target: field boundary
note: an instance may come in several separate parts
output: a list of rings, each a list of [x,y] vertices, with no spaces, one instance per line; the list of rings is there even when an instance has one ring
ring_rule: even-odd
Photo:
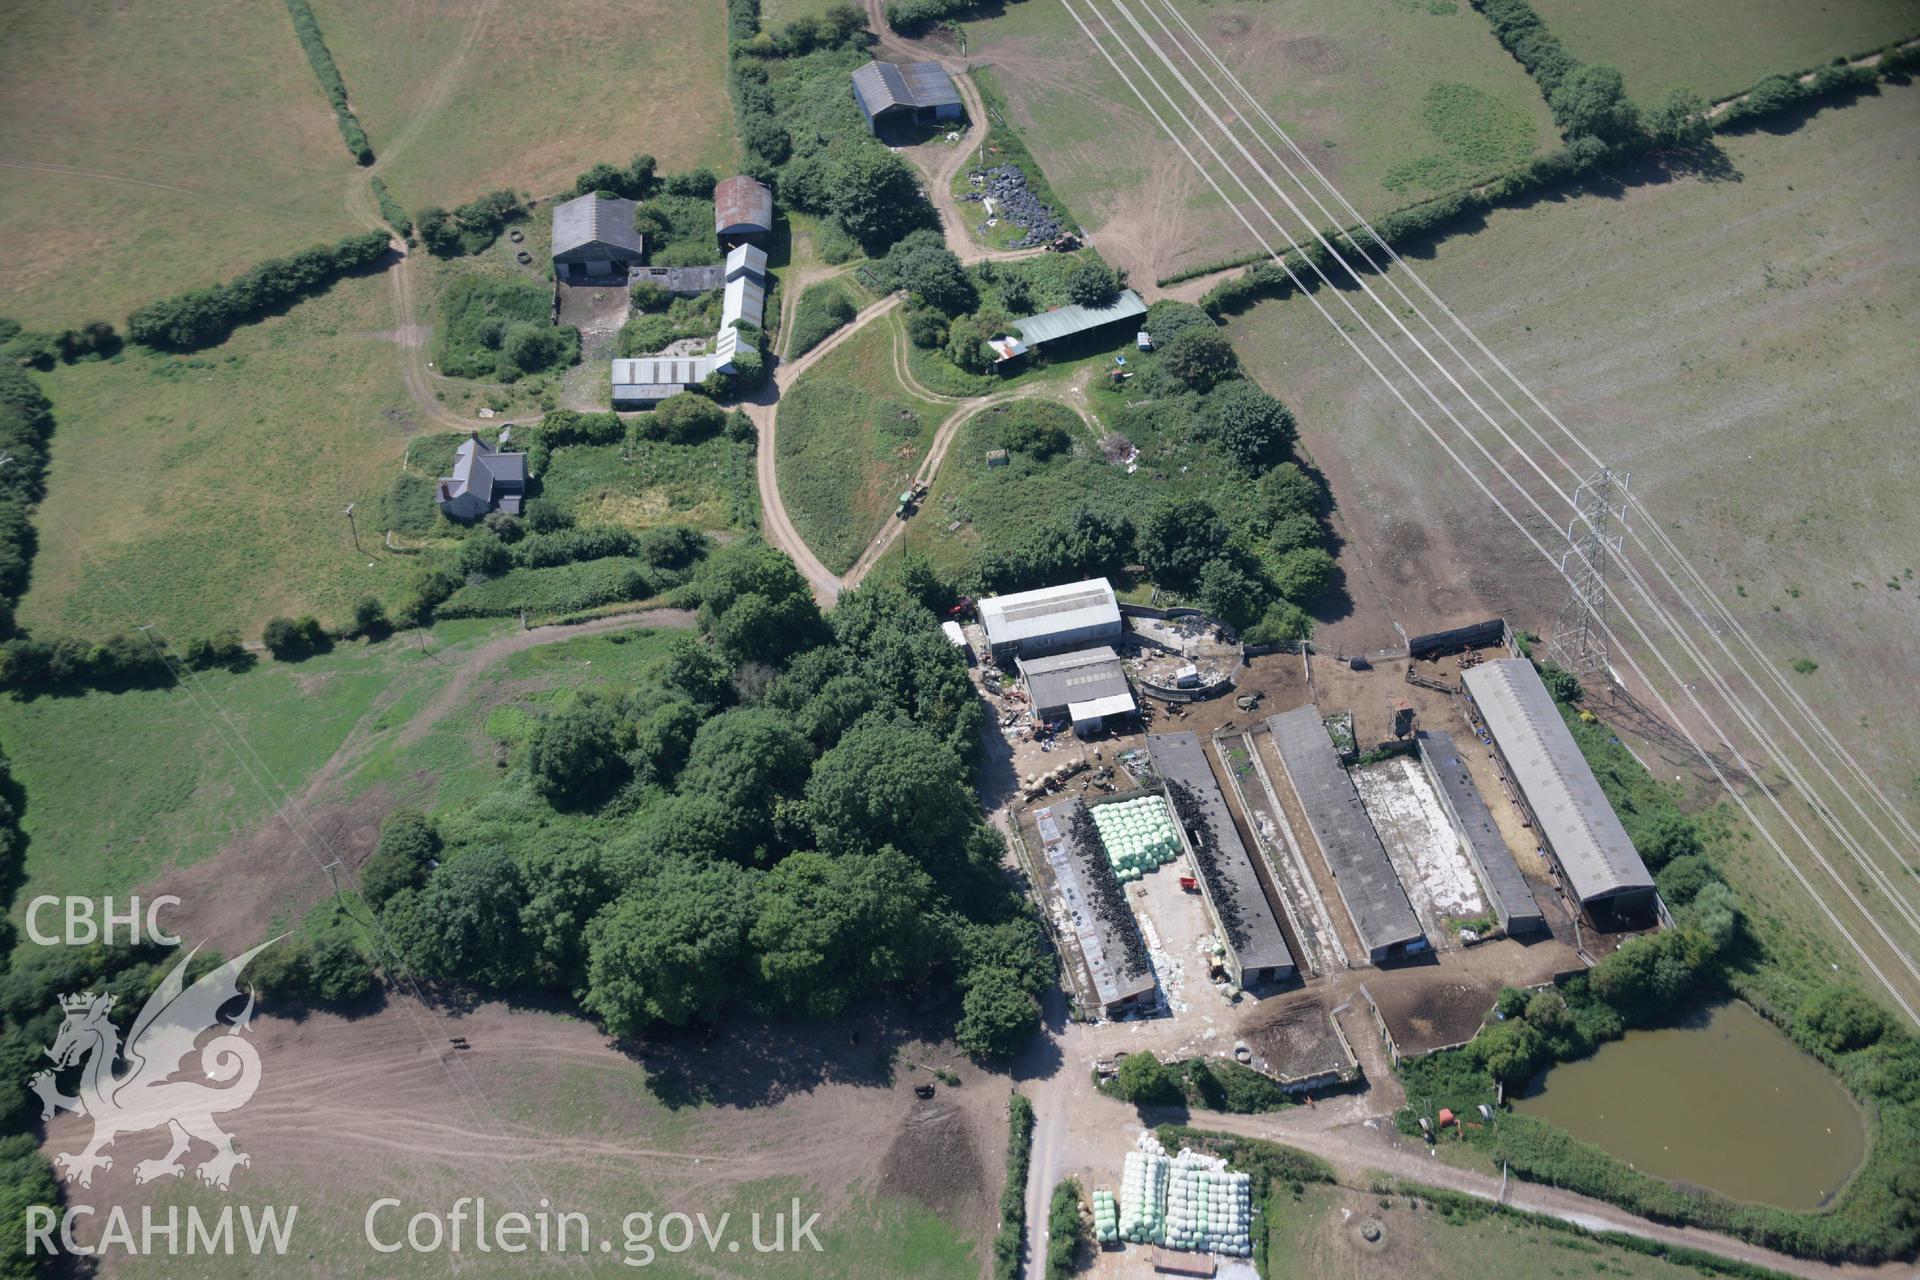
[[[1369,236],[1360,224],[1324,231],[1326,238],[1352,245],[1383,238],[1397,248],[1417,239],[1432,247],[1460,228],[1455,225],[1467,217],[1497,209],[1524,209],[1554,196],[1581,179],[1641,161],[1660,150],[1649,138],[1583,153],[1569,147],[1539,157],[1498,176],[1404,205],[1372,220],[1376,236]],[[1742,130],[1818,103],[1849,105],[1881,81],[1903,77],[1920,59],[1919,34],[1849,60],[1843,69],[1836,65],[1766,77],[1747,89],[1707,105],[1706,116],[1714,133]],[[1193,280],[1269,263],[1266,252],[1250,253],[1202,264],[1156,279],[1156,286],[1165,289]],[[1232,287],[1245,279],[1244,275],[1216,285],[1201,302],[1212,312],[1236,310],[1259,297],[1286,296],[1292,289],[1264,290],[1244,300],[1233,296]],[[1800,91],[1762,110],[1743,110],[1761,84],[1778,79],[1789,79]],[[1833,79],[1835,71],[1852,72]],[[1821,86],[1823,73],[1831,82]]]

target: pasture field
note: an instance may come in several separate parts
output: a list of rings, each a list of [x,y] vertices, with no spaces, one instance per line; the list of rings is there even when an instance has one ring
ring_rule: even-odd
[[[230,277],[256,262],[358,231],[343,202],[346,190],[366,181],[347,151],[283,6],[232,0],[116,0],[108,5],[10,5],[0,57],[0,221],[9,228],[8,266],[0,283],[0,312],[32,328],[57,329],[96,318],[122,326],[130,309],[159,297]]]
[[[1907,713],[1920,660],[1920,525],[1910,407],[1920,387],[1910,341],[1920,304],[1920,206],[1912,199],[1911,162],[1920,148],[1920,88],[1907,84],[1815,116],[1793,132],[1722,137],[1737,182],[1630,175],[1622,187],[1492,214],[1481,231],[1448,237],[1418,269],[1425,280],[1601,457],[1632,473],[1632,487],[1776,664],[1818,663],[1791,677],[1829,725],[1909,815],[1920,816],[1920,725]],[[1305,444],[1331,480],[1349,542],[1348,573],[1363,575],[1408,631],[1494,612],[1541,631],[1550,626],[1565,588],[1366,371],[1306,299],[1264,303],[1228,326],[1245,363],[1299,414]],[[1769,849],[1754,841],[1733,871],[1770,910],[1752,913],[1765,924],[1814,918]]]
[[[204,671],[192,679],[193,696],[178,686],[0,701],[0,738],[28,800],[22,823],[29,838],[23,891],[15,895],[16,916],[35,893],[120,894],[138,888],[166,870],[193,866],[260,825],[271,813],[279,792],[254,781],[234,753],[241,740],[259,756],[247,762],[296,795],[363,720],[370,730],[396,731],[434,690],[451,678],[452,668],[430,660],[417,643],[394,641],[372,646],[349,644],[296,664],[262,661],[247,671]],[[463,645],[505,624],[451,623],[435,629],[435,645]]]
[[[763,29],[771,29],[804,16],[818,16],[849,0],[764,0],[761,6],[761,24]]]
[[[1669,0],[1631,0],[1599,6],[1568,0],[1536,0],[1536,10],[1571,53],[1584,61],[1610,63],[1622,70],[1628,94],[1645,106],[1657,105],[1673,87],[1689,88],[1712,100],[1742,91],[1765,75],[1806,70],[1835,58],[1868,52],[1895,40],[1920,34],[1920,3],[1915,0],[1850,0],[1843,4],[1810,5],[1789,0],[1733,0],[1729,3],[1673,3]]]
[[[1604,1275],[1643,1280],[1697,1280],[1700,1272],[1575,1234],[1490,1213],[1467,1220],[1424,1206],[1412,1209],[1406,1196],[1391,1197],[1388,1209],[1381,1206],[1380,1198],[1348,1188],[1309,1184],[1301,1196],[1275,1195],[1268,1220],[1270,1280],[1309,1280],[1330,1275],[1376,1280],[1411,1274],[1452,1274],[1466,1270],[1493,1280],[1534,1280],[1538,1277]],[[1382,1227],[1379,1241],[1366,1241],[1359,1231],[1368,1218]]]
[[[843,572],[854,563],[884,519],[891,519],[899,496],[932,442],[935,429],[951,407],[919,398],[901,384],[893,366],[898,317],[890,314],[866,327],[814,366],[781,397],[776,446],[781,496],[795,527],[829,571]]]
[[[377,169],[408,211],[432,204],[452,206],[490,190],[509,187],[541,197],[569,187],[577,174],[599,160],[623,165],[635,152],[653,153],[664,173],[704,163],[723,170],[737,155],[730,129],[710,126],[732,118],[725,85],[724,6],[578,0],[519,7],[494,0],[433,0],[401,7],[376,0],[321,0],[313,6],[377,156]]]
[[[1370,218],[1551,147],[1558,141],[1536,86],[1494,40],[1484,19],[1465,4],[1419,0],[1307,0],[1283,6],[1251,3],[1183,3],[1178,8],[1313,159]],[[1062,5],[1016,4],[968,25],[969,49],[1005,92],[1012,117],[1054,188],[1095,236],[1103,255],[1145,282],[1244,254],[1250,248],[1244,227],[1192,170]],[[1130,75],[1138,73],[1114,37],[1089,16],[1090,23]],[[1122,17],[1113,21],[1151,67],[1160,66]],[[1160,36],[1150,17],[1134,6],[1146,29]]]
[[[980,1178],[1005,1090],[962,1064],[972,1090],[954,1090],[951,1104],[917,1107],[904,1074],[889,1081],[876,1072],[874,1039],[903,1043],[887,1026],[865,1025],[867,1047],[848,1050],[845,1027],[826,1033],[751,1022],[719,1034],[709,1050],[657,1037],[641,1059],[587,1023],[559,1013],[487,1003],[454,1012],[390,1003],[350,1018],[322,1011],[291,1019],[262,1008],[251,1028],[262,1062],[260,1091],[230,1125],[253,1162],[233,1179],[254,1204],[298,1205],[291,1247],[272,1263],[275,1274],[321,1277],[444,1276],[452,1256],[465,1276],[627,1272],[689,1280],[719,1274],[767,1280],[801,1280],[826,1274],[857,1280],[976,1280],[998,1171]],[[588,1254],[554,1255],[543,1258],[476,1248],[469,1216],[462,1250],[374,1252],[365,1233],[370,1206],[392,1199],[373,1219],[376,1239],[402,1241],[414,1213],[447,1214],[461,1197],[484,1198],[488,1214],[585,1214],[590,1230]],[[185,1177],[136,1186],[119,1158],[94,1189],[138,1218],[141,1205],[196,1206],[211,1220],[232,1197]],[[938,1202],[902,1191],[890,1176],[906,1151],[923,1160],[937,1153],[947,1158],[939,1174],[957,1185]],[[760,1214],[762,1245],[772,1244],[775,1212],[791,1217],[796,1202],[819,1244],[774,1252],[753,1249],[753,1215]],[[683,1069],[702,1069],[730,1095],[727,1104],[690,1104],[665,1096]],[[257,1275],[261,1264],[242,1250],[196,1258],[196,1273],[212,1277]],[[690,1250],[671,1230],[662,1248],[659,1221],[673,1212],[703,1216],[719,1242],[711,1254],[696,1226]],[[68,1117],[49,1126],[47,1152],[76,1149],[87,1123]],[[133,1259],[113,1268],[130,1275],[171,1275],[171,1266]],[[152,1135],[123,1135],[115,1149],[146,1156]],[[472,1046],[454,1059],[447,1040],[457,1034]],[[930,1132],[950,1145],[923,1149],[919,1135]],[[935,1047],[906,1042],[907,1051],[928,1056]]]
[[[349,280],[277,317],[241,328],[226,343],[183,358],[130,349],[116,361],[57,367],[42,379],[57,418],[46,496],[35,519],[42,541],[20,614],[24,625],[43,634],[97,635],[150,622],[181,639],[232,626],[254,636],[269,617],[311,611],[330,623],[342,621],[355,601],[368,595],[393,596],[413,563],[384,550],[376,523],[363,519],[357,551],[343,509],[384,494],[416,419],[401,380],[388,283],[377,276]]]

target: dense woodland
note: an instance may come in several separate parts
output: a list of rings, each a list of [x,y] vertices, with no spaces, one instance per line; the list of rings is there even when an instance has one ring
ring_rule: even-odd
[[[776,1017],[831,1018],[872,994],[909,989],[952,989],[962,1047],[987,1058],[1011,1053],[1037,1025],[1037,996],[1052,979],[1052,961],[1018,891],[1001,874],[1002,840],[982,822],[970,788],[982,712],[960,661],[928,608],[898,583],[864,585],[823,617],[791,561],[755,541],[715,551],[675,601],[699,608],[706,641],[683,636],[645,684],[618,697],[583,694],[548,714],[534,731],[514,776],[476,806],[433,822],[408,813],[391,820],[364,878],[364,896],[378,912],[390,970],[507,991],[542,988],[570,995],[617,1035],[714,1020],[746,1008]]]

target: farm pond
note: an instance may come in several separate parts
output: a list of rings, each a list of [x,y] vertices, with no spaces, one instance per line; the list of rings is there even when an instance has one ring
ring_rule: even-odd
[[[1545,1118],[1650,1175],[1702,1185],[1735,1199],[1799,1210],[1816,1209],[1836,1194],[1863,1159],[1866,1137],[1863,1117],[1839,1079],[1745,1003],[1731,1001],[1698,1009],[1674,1027],[1631,1031],[1584,1059],[1553,1066],[1513,1102],[1517,1110]]]

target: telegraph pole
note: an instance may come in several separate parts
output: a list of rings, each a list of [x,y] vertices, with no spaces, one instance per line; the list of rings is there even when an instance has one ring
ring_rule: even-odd
[[[354,519],[355,503],[349,503],[344,510],[349,523],[355,548],[360,554],[365,555],[364,550],[361,546],[357,532],[357,524]]]

